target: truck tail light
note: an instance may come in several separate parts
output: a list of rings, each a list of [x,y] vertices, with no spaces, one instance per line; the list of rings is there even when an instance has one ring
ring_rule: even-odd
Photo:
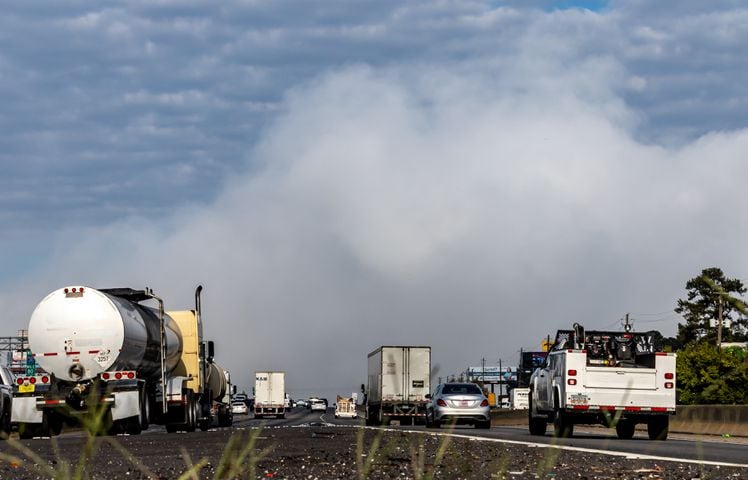
[[[664,385],[666,389],[672,389],[674,386],[673,382],[665,382],[665,385]]]
[[[127,375],[128,379],[134,379],[135,377],[135,372],[129,371],[131,372],[127,372]]]
[[[20,377],[16,379],[16,382],[18,385],[22,385],[23,384],[25,379]]]
[[[29,381],[31,384],[35,384],[36,383],[36,379],[35,377],[31,377],[30,376]]]
[[[568,385],[572,385],[572,386],[577,384],[577,380],[575,379],[568,379],[567,382]]]
[[[674,378],[674,374],[670,372],[666,373],[665,372],[664,377],[665,379],[672,380]]]
[[[122,373],[120,372],[116,372],[115,375],[115,379],[120,380],[122,377]]]
[[[569,369],[568,372],[568,376],[576,376],[577,374],[577,370],[575,369]]]
[[[110,374],[107,372],[105,372],[101,374],[103,380],[109,380],[110,378]]]
[[[47,376],[42,376],[41,379],[42,383],[47,384],[45,383],[49,383],[49,377]]]
[[[481,402],[480,406],[483,407],[487,407],[489,404],[487,399],[485,399]]]
[[[438,406],[445,407],[447,406],[446,403],[443,399],[438,399],[436,403],[437,403]]]

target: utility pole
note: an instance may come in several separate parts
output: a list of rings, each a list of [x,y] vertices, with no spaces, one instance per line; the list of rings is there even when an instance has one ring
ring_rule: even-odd
[[[717,345],[719,350],[721,350],[722,336],[723,315],[722,300],[722,295],[720,294],[718,298],[718,314],[717,337]]]
[[[485,357],[483,357],[482,360],[482,383],[485,384]]]
[[[624,328],[625,332],[630,332],[632,328],[632,326],[629,321],[629,313],[626,313],[625,317],[625,321]]]

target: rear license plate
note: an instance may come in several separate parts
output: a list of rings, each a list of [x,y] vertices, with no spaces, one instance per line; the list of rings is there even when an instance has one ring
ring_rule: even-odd
[[[21,386],[20,384],[18,389],[19,393],[31,393],[35,391],[35,386],[32,384],[22,384]]]

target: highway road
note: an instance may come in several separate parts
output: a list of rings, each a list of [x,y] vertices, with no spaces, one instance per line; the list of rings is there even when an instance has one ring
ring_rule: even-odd
[[[693,435],[673,435],[666,441],[652,441],[647,438],[646,431],[639,431],[632,440],[621,440],[616,437],[614,430],[599,428],[586,428],[578,426],[573,437],[565,439],[555,438],[549,433],[542,437],[531,436],[525,427],[499,427],[495,426],[488,430],[475,429],[469,426],[457,426],[452,429],[442,428],[437,430],[427,429],[422,426],[390,426],[391,429],[442,434],[451,434],[485,439],[528,444],[619,453],[634,457],[650,457],[702,463],[740,465],[748,468],[748,439],[697,436]],[[288,415],[286,419],[276,419],[256,420],[248,416],[235,416],[235,426],[258,426],[262,424],[268,426],[321,425],[325,424],[347,426],[363,425],[363,420],[336,419],[331,408],[324,414],[297,409]]]
[[[433,455],[444,436],[453,436],[452,445],[457,449],[451,454],[458,457],[457,472],[467,463],[478,469],[473,474],[461,478],[487,478],[496,469],[499,458],[508,457],[512,470],[525,472],[512,478],[536,478],[538,466],[545,459],[554,459],[550,469],[560,478],[576,478],[587,469],[608,472],[608,476],[591,476],[587,478],[640,478],[639,472],[655,472],[662,468],[663,475],[651,478],[727,478],[720,475],[730,472],[730,478],[748,478],[748,440],[694,437],[678,435],[664,442],[649,441],[643,431],[631,440],[619,440],[608,430],[600,428],[579,428],[572,439],[555,439],[549,434],[543,437],[530,436],[525,428],[496,426],[488,430],[478,430],[468,427],[433,429],[417,426],[364,427],[361,419],[335,419],[332,408],[323,414],[295,408],[282,419],[255,419],[249,415],[236,415],[233,427],[212,429],[206,432],[167,434],[163,427],[153,425],[140,435],[109,437],[101,445],[120,445],[115,448],[99,448],[90,463],[90,478],[178,478],[185,470],[186,458],[205,459],[208,463],[199,478],[213,478],[226,448],[237,435],[246,440],[251,432],[259,433],[258,441],[274,446],[274,450],[261,466],[278,473],[277,478],[309,478],[300,473],[312,473],[319,478],[348,478],[357,476],[356,445],[363,426],[366,437],[366,449],[377,435],[387,435],[383,443],[402,442],[406,452],[414,445],[423,444]],[[87,436],[81,430],[66,431],[52,441],[47,438],[20,441],[0,442],[0,478],[40,478],[37,473],[25,476],[1,455],[19,455],[19,445],[49,461],[50,465],[62,465],[65,456],[74,465],[85,446]],[[412,478],[410,455],[399,456],[391,451],[376,463],[381,473],[370,478],[390,478],[395,475]],[[132,457],[156,474],[137,476]],[[454,478],[445,472],[438,478]]]

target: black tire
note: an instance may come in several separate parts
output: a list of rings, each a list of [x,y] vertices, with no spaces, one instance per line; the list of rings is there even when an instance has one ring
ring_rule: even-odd
[[[666,415],[662,416],[658,416],[650,419],[647,425],[648,435],[650,440],[662,441],[666,440],[669,433],[669,416]]]
[[[574,424],[562,410],[557,410],[554,419],[554,436],[558,438],[568,438],[573,436],[573,430]]]
[[[42,422],[37,428],[37,436],[44,437],[51,437],[50,420],[50,413],[44,410],[42,417]]]
[[[33,439],[36,428],[33,424],[25,423],[19,423],[18,426],[19,435],[20,439]]]
[[[187,401],[188,411],[185,429],[188,432],[193,432],[197,429],[198,405],[196,400],[190,391],[188,394],[188,403]]]
[[[11,432],[12,427],[11,422],[11,416],[10,409],[7,405],[3,410],[2,417],[0,420],[0,437],[7,439]]]
[[[179,429],[177,424],[166,424],[165,426],[167,433],[176,433],[178,430]]]
[[[636,424],[632,421],[623,419],[620,419],[617,423],[615,428],[618,438],[626,440],[633,438],[635,431]]]
[[[547,426],[547,421],[545,418],[533,417],[533,407],[531,398],[530,397],[528,408],[528,423],[529,433],[534,436],[543,436],[546,434]]]
[[[125,433],[132,435],[137,435],[141,434],[142,430],[141,421],[140,415],[130,419],[123,425]]]
[[[139,422],[141,430],[148,430],[150,423],[150,402],[146,391],[145,390],[144,386],[139,390],[140,402],[140,411]]]
[[[426,428],[433,428],[433,422],[430,420],[428,411],[427,410],[425,417],[425,424]]]
[[[63,424],[63,419],[60,415],[54,414],[49,419],[50,433],[54,436],[58,436],[62,432]]]

